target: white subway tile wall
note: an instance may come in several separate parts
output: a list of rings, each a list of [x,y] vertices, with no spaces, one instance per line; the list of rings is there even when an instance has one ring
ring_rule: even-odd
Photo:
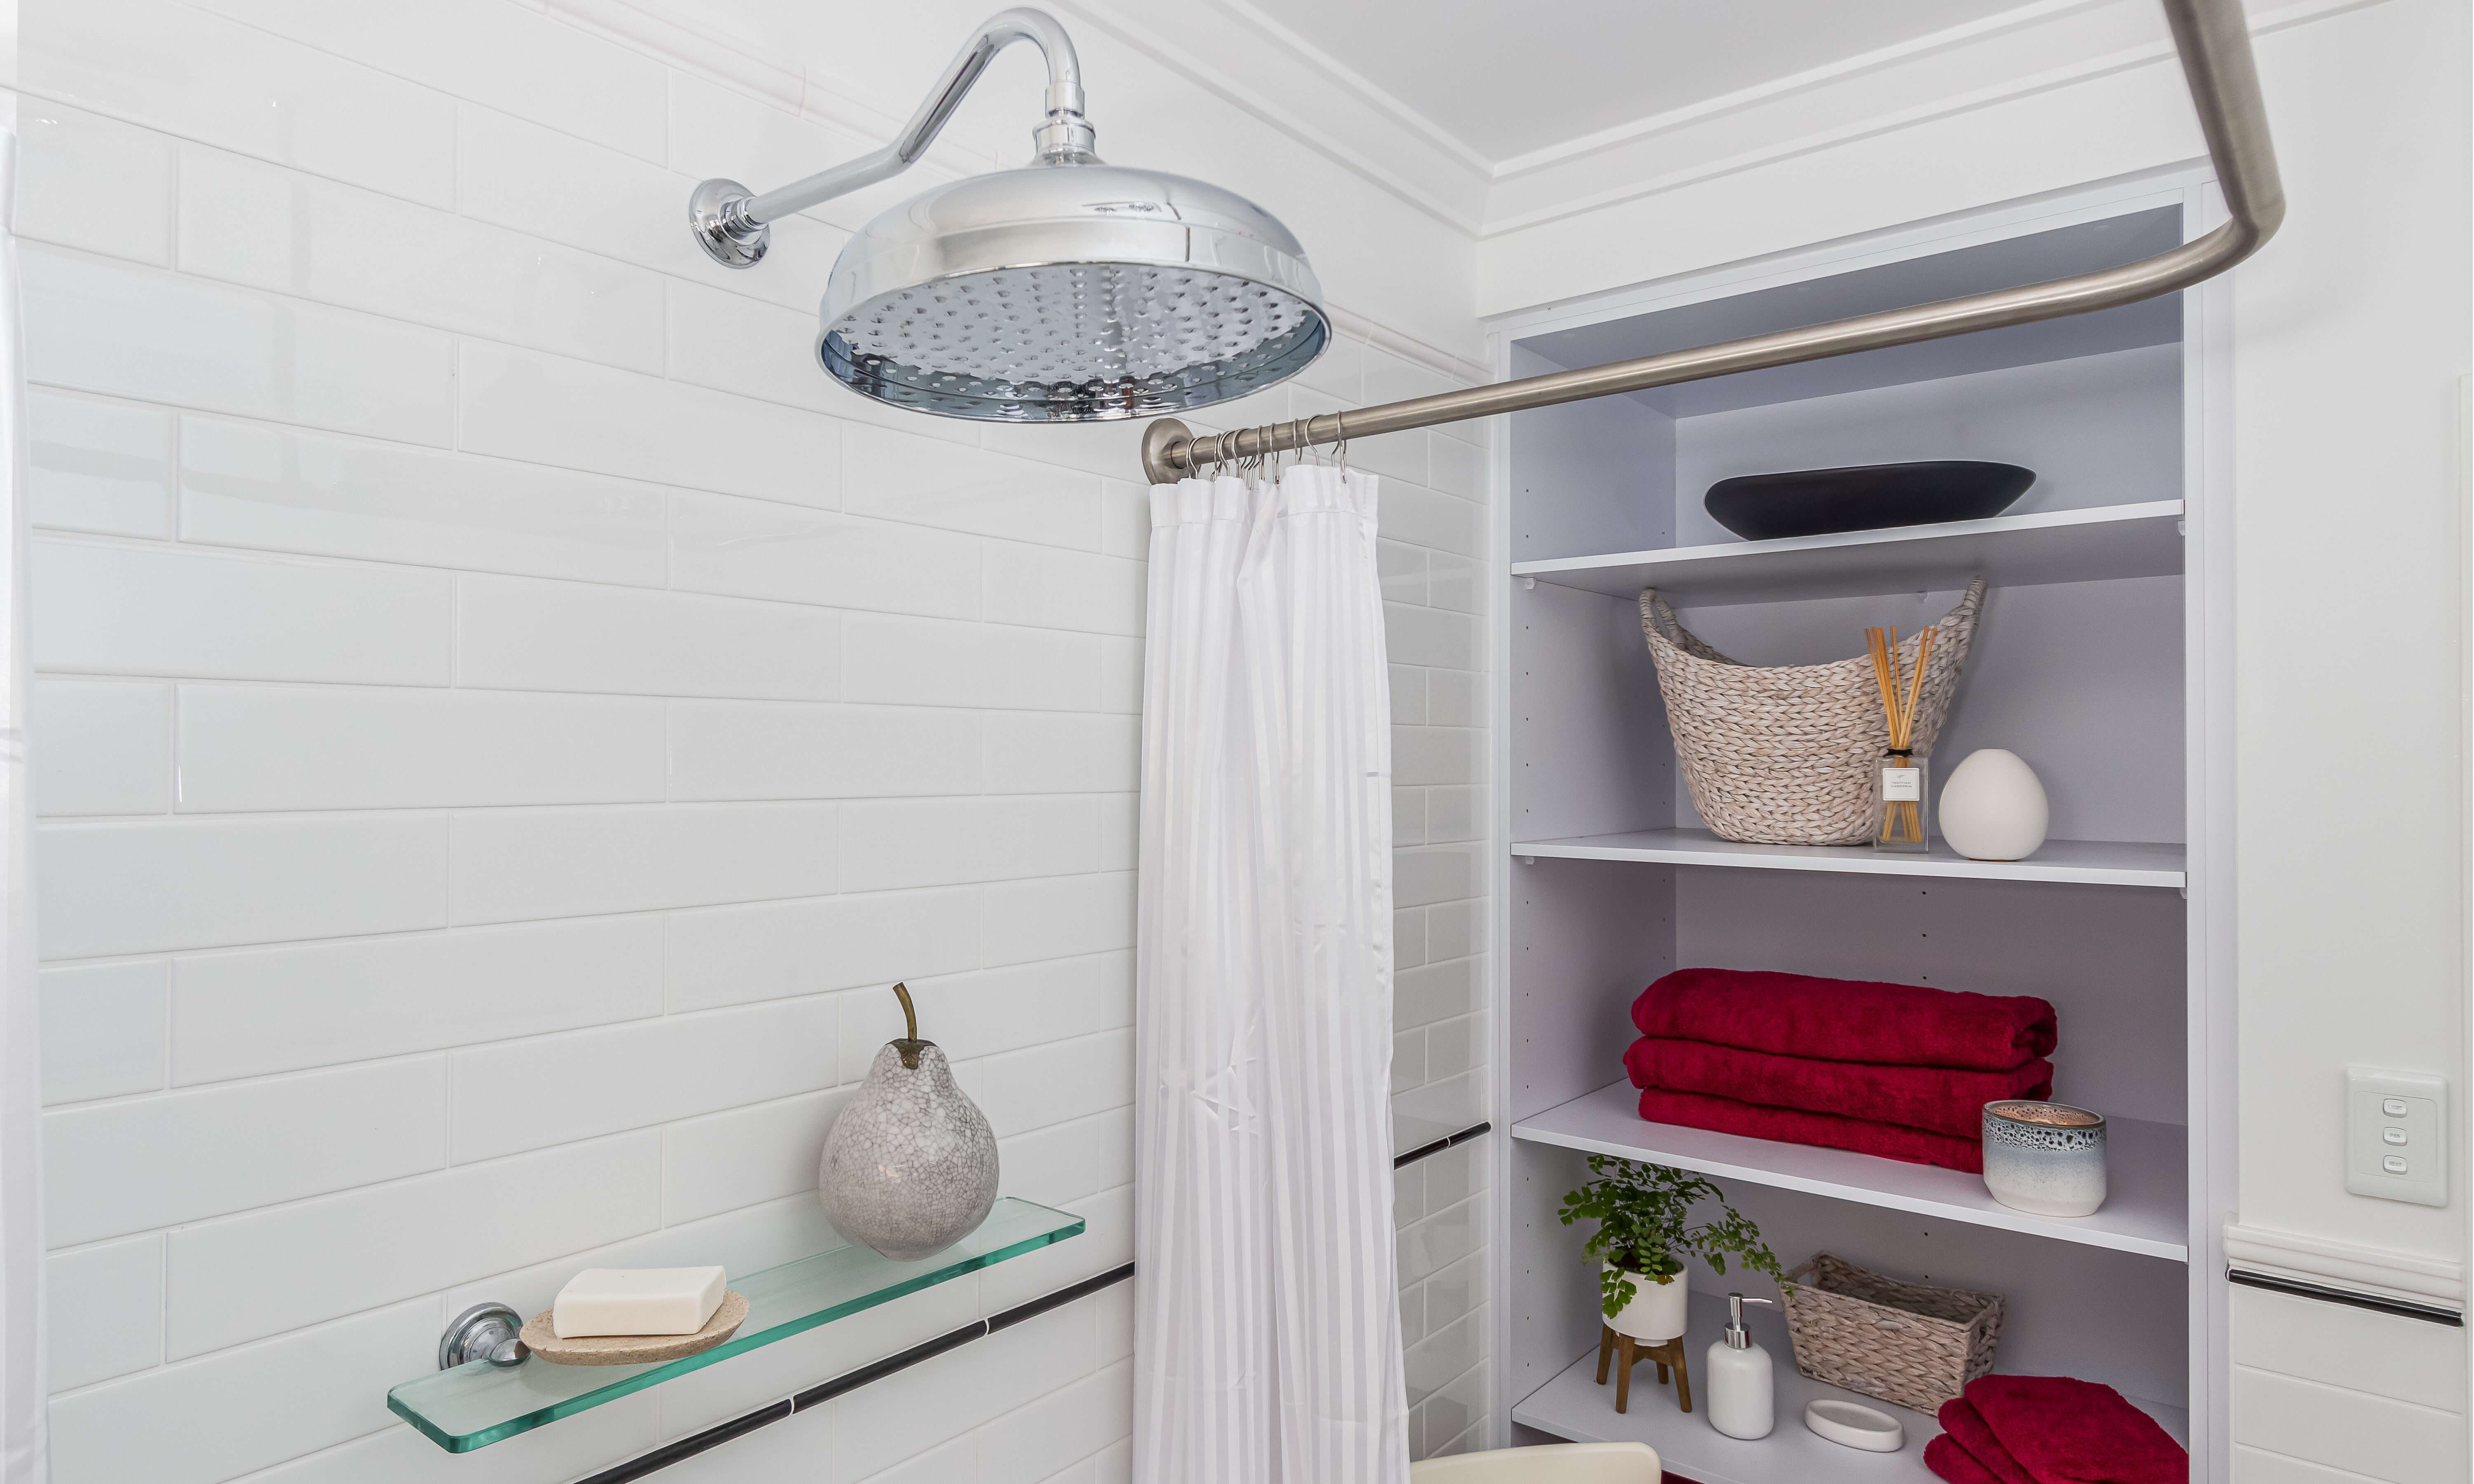
[[[813,307],[847,232],[888,203],[994,157],[950,139],[911,178],[781,223],[763,270],[732,275],[696,254],[680,224],[688,189],[705,174],[776,183],[876,146],[814,115],[870,116],[871,98],[824,107],[821,76],[732,54],[741,80],[649,50],[527,0],[337,6],[322,0],[88,0],[45,6],[25,38],[21,203],[36,549],[37,782],[55,1476],[61,1483],[556,1484],[1131,1258],[1133,932],[1148,491],[1136,481],[1139,426],[991,428],[879,410],[813,370]],[[902,978],[1000,1135],[1006,1192],[1083,1213],[1087,1235],[458,1460],[390,1417],[385,1390],[428,1369],[444,1320],[482,1297],[537,1308],[581,1265],[784,1262],[834,1240],[811,1193],[823,1133],[901,1017],[885,987]],[[1481,444],[1443,431],[1364,441],[1350,459],[1381,474],[1398,819],[1395,1086],[1404,1114],[1463,1124],[1483,1116],[1485,467]],[[1121,1284],[673,1468],[663,1479],[1125,1483],[1132,1294]],[[1399,1252],[1418,1453],[1487,1442],[1484,1146],[1463,1146],[1400,1173]],[[1355,337],[1241,415],[1264,421],[1439,390],[1455,382]]]

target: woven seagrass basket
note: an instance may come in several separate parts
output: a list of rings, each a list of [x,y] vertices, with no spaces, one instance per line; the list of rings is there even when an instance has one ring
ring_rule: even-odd
[[[1992,1371],[2003,1304],[1998,1295],[1901,1281],[1880,1275],[1822,1252],[1788,1273],[1781,1287],[1798,1370],[1807,1377],[1930,1414],[1961,1393],[1968,1382]]]
[[[1664,600],[1652,588],[1639,598],[1643,631],[1659,676],[1680,764],[1702,820],[1721,838],[1736,842],[1819,846],[1863,844],[1870,839],[1875,766],[1889,741],[1871,659],[1863,655],[1818,666],[1754,667],[1730,658],[1684,629]],[[1986,586],[1980,576],[1941,621],[1918,702],[1912,739],[1920,753],[1929,754],[1949,706],[1972,636]],[[1922,631],[1903,638],[1898,649],[1903,673],[1911,672]]]

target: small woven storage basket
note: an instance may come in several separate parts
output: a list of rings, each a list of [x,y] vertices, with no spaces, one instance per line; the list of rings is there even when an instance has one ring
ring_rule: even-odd
[[[1682,771],[1703,821],[1721,838],[1736,842],[1819,846],[1862,844],[1870,840],[1875,764],[1888,745],[1887,727],[1870,657],[1807,666],[1754,667],[1730,658],[1684,629],[1664,600],[1652,588],[1639,598],[1643,630],[1659,677]],[[1911,741],[1928,754],[1944,719],[1975,628],[1986,584],[1979,576],[1942,620],[1919,698]],[[1911,673],[1922,631],[1898,645],[1902,673]]]
[[[1798,1370],[1810,1378],[1928,1413],[1962,1394],[1965,1384],[1992,1371],[2002,1310],[2001,1296],[1903,1281],[1879,1275],[1823,1252],[1790,1272],[1781,1286]]]

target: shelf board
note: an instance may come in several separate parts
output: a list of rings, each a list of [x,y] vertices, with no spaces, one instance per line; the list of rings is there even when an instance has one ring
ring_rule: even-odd
[[[1695,1412],[1682,1413],[1673,1387],[1657,1385],[1655,1366],[1641,1365],[1634,1373],[1628,1413],[1615,1413],[1612,1373],[1605,1387],[1596,1386],[1594,1348],[1514,1406],[1516,1423],[1574,1442],[1639,1441],[1655,1448],[1666,1472],[1711,1484],[1939,1484],[1922,1459],[1925,1443],[1942,1430],[1931,1416],[1808,1379],[1796,1371],[1784,1322],[1771,1310],[1747,1308],[1747,1327],[1772,1358],[1777,1424],[1762,1440],[1737,1440],[1717,1432],[1707,1421],[1707,1349],[1725,1329],[1725,1299],[1695,1291],[1685,1346],[1695,1392]],[[1906,1427],[1904,1448],[1897,1453],[1867,1453],[1829,1442],[1812,1433],[1802,1421],[1806,1403],[1824,1397],[1856,1401],[1897,1417]],[[2186,1410],[2131,1399],[2187,1447],[2188,1419]]]
[[[2160,501],[1928,525],[1516,562],[1512,575],[1628,599],[1655,586],[1676,607],[1710,607],[1956,588],[1979,573],[1995,587],[2175,575],[2183,572],[2182,501]]]
[[[2181,1126],[2123,1118],[2109,1119],[2107,1131],[2108,1201],[2096,1214],[2081,1218],[2047,1217],[2014,1209],[1992,1200],[1979,1175],[1864,1155],[1646,1121],[1638,1115],[1638,1092],[1627,1082],[1617,1082],[1514,1125],[1514,1138],[1689,1169],[1723,1180],[1730,1179],[2176,1261],[2188,1261],[2187,1135]]]
[[[534,1357],[503,1370],[480,1360],[406,1381],[389,1391],[388,1407],[449,1452],[466,1452],[608,1402],[910,1293],[1078,1235],[1085,1229],[1083,1218],[1014,1198],[1000,1198],[980,1230],[939,1255],[913,1262],[896,1262],[854,1243],[729,1281],[749,1302],[749,1315],[729,1342],[697,1354],[660,1364],[616,1367],[557,1366]]]
[[[2027,860],[2009,862],[1969,860],[1937,841],[1928,853],[1879,852],[1867,846],[1824,847],[1745,844],[1721,840],[1707,829],[1657,829],[1513,843],[1508,853],[1516,856],[1899,875],[2179,888],[2186,884],[2184,846],[2133,842],[2050,840]]]

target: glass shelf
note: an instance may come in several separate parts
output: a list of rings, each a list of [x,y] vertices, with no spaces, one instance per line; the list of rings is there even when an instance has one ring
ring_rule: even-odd
[[[534,1358],[506,1369],[480,1360],[400,1383],[388,1393],[388,1408],[450,1452],[466,1452],[597,1406],[840,1318],[1081,1233],[1083,1218],[1013,1198],[1002,1198],[977,1233],[934,1257],[912,1262],[896,1262],[852,1243],[729,1281],[749,1303],[749,1315],[730,1341],[701,1353],[659,1364],[618,1367],[558,1366]]]

